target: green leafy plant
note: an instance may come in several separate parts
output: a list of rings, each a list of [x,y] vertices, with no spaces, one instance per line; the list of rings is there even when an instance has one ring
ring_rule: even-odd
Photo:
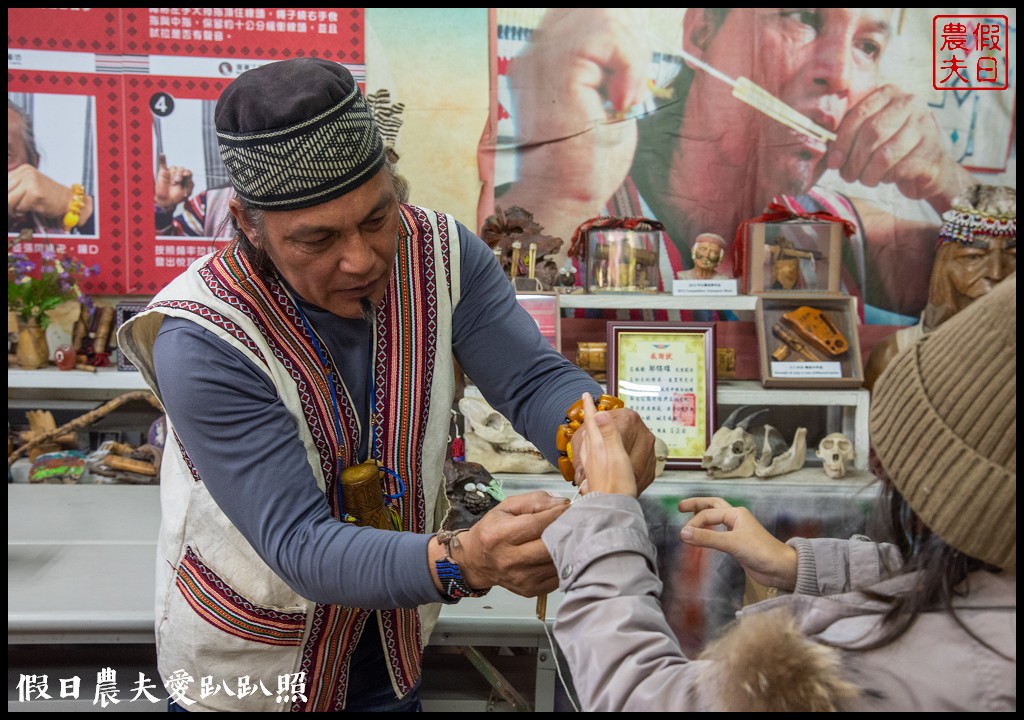
[[[17,313],[20,320],[27,323],[34,320],[44,329],[49,323],[47,312],[66,300],[75,299],[88,306],[91,301],[80,291],[79,280],[98,273],[98,266],[86,266],[77,258],[69,256],[59,256],[50,245],[40,253],[41,262],[38,266],[23,253],[14,251],[16,238],[8,238],[8,309]]]

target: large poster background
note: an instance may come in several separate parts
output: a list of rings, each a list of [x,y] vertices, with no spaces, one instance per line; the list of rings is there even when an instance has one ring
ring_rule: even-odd
[[[909,325],[923,307],[941,212],[948,207],[953,188],[975,182],[1015,187],[1016,10],[1012,9],[734,9],[589,9],[497,8],[494,21],[495,63],[492,115],[480,149],[485,186],[477,214],[480,222],[498,206],[519,205],[532,212],[545,231],[564,239],[563,255],[577,225],[596,215],[645,216],[664,222],[673,241],[663,279],[689,265],[689,244],[700,231],[718,232],[731,242],[741,222],[761,214],[773,196],[785,194],[796,211],[823,210],[855,221],[859,233],[844,248],[845,288],[865,302],[867,322]],[[1009,60],[1007,89],[934,89],[933,17],[941,14],[1007,17],[1002,37]],[[746,76],[841,137],[822,150],[732,97],[730,86],[683,58],[682,49],[734,79]],[[834,163],[828,154],[841,147],[847,161]]]
[[[32,100],[43,171],[64,186],[79,177],[96,203],[94,223],[68,235],[56,220],[40,224],[33,246],[50,241],[102,270],[85,288],[95,294],[153,294],[188,262],[213,247],[217,202],[202,191],[219,187],[214,144],[204,111],[233,77],[251,66],[304,53],[344,62],[389,112],[391,137],[414,202],[451,213],[478,230],[496,203],[522,205],[550,234],[563,238],[563,255],[578,224],[598,214],[649,214],[668,224],[677,252],[673,262],[685,268],[689,243],[698,231],[713,230],[709,221],[692,228],[672,216],[670,198],[713,183],[715,200],[726,203],[726,213],[699,198],[730,241],[740,222],[763,211],[765,190],[760,179],[784,156],[768,126],[728,103],[728,88],[711,85],[691,107],[704,112],[696,129],[721,133],[707,142],[707,158],[671,186],[658,168],[670,158],[681,127],[670,115],[684,93],[669,97],[673,81],[688,71],[683,58],[685,9],[557,10],[569,15],[546,35],[563,54],[546,55],[514,88],[512,68],[536,43],[535,30],[550,13],[546,8],[399,9],[379,8],[101,8],[93,9],[8,9],[8,99]],[[891,36],[877,67],[875,84],[905,93],[926,108],[945,158],[978,182],[1015,186],[1016,11],[1012,9],[934,9],[897,9],[887,18]],[[846,280],[870,302],[869,321],[894,324],[912,323],[933,256],[939,204],[911,196],[887,177],[862,180],[829,167],[814,187],[850,200],[855,220],[883,231],[868,233],[848,249]],[[938,13],[1006,15],[1009,25],[1005,40],[1010,61],[1007,90],[934,90],[932,19]],[[786,99],[781,66],[767,42],[731,31],[713,59],[734,75],[750,77]],[[170,164],[190,167],[197,181],[189,203],[177,205],[175,230],[158,232],[152,197],[160,148]],[[590,53],[590,89],[602,94],[598,110],[577,120],[571,111],[578,97],[564,53]],[[606,91],[631,63],[642,69],[636,77],[649,84],[628,108]],[[607,187],[599,203],[560,206],[581,176]],[[728,129],[739,122],[758,140],[753,150],[728,147]],[[562,152],[569,144],[600,137],[597,151],[577,163]],[[716,174],[729,163],[740,164],[745,174],[737,181],[716,180]],[[168,115],[157,114],[164,96],[175,101]],[[528,167],[530,154],[545,161],[540,173]],[[637,124],[643,128],[638,152],[630,143]],[[622,185],[629,163],[636,186]],[[539,111],[522,110],[531,95]],[[733,19],[767,8],[732,12]],[[817,65],[828,65],[828,54],[817,57]]]

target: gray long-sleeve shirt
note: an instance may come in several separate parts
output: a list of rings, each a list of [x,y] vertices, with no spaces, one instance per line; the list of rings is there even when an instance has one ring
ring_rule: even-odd
[[[332,518],[325,498],[318,488],[292,419],[269,378],[241,353],[195,323],[180,318],[166,318],[154,345],[154,362],[161,399],[177,433],[215,501],[271,568],[299,594],[314,601],[375,609],[411,607],[440,600],[426,559],[429,536],[356,527]],[[553,349],[528,313],[517,303],[512,287],[487,245],[459,223],[458,233],[461,249],[461,299],[453,314],[453,348],[457,361],[492,406],[508,418],[551,461],[556,463],[555,435],[568,407],[585,392],[600,394],[600,385]],[[309,322],[325,344],[359,412],[361,427],[367,428],[371,330],[366,320],[341,318],[300,300]],[[360,461],[366,458],[367,436],[360,437]]]
[[[883,579],[886,557],[891,568],[898,568],[896,548],[856,536],[850,539],[825,538],[790,540],[798,550],[798,594],[783,594],[742,608],[740,628],[754,616],[768,617],[780,609],[796,626],[759,624],[758,632],[730,628],[716,639],[719,650],[696,658],[687,657],[662,608],[662,581],[656,573],[656,553],[640,503],[633,497],[595,492],[583,496],[545,530],[542,537],[558,571],[563,595],[553,633],[567,660],[583,711],[610,712],[724,711],[768,707],[804,708],[834,692],[838,711],[1012,711],[1016,709],[1016,569],[993,573],[981,569],[970,574],[951,599],[959,620],[942,608],[918,614],[913,625],[897,640],[873,649],[839,653],[835,649],[861,646],[877,638],[889,605],[854,590],[856,585],[886,595],[909,592],[923,582],[915,571]],[[836,674],[862,691],[850,697],[835,692]]]

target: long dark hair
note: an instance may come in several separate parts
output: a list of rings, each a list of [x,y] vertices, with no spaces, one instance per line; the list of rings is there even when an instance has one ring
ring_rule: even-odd
[[[882,483],[877,518],[881,533],[900,550],[902,566],[883,570],[889,577],[915,572],[919,578],[912,588],[887,594],[873,589],[856,588],[866,597],[886,604],[888,608],[883,615],[882,629],[878,637],[866,643],[842,647],[847,650],[865,651],[887,646],[905,634],[922,613],[939,609],[948,613],[960,628],[978,643],[1008,660],[1013,660],[990,645],[967,626],[954,607],[954,599],[970,594],[969,575],[978,570],[1000,572],[998,568],[966,554],[947,544],[920,520],[909,503],[889,479],[877,456],[871,451],[871,470]]]

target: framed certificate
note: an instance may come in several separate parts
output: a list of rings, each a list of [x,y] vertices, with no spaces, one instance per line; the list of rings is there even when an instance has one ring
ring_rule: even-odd
[[[626,406],[636,411],[655,435],[662,438],[668,446],[667,469],[698,469],[715,428],[715,323],[687,322],[609,321],[607,325],[608,371],[608,392],[621,398]]]

